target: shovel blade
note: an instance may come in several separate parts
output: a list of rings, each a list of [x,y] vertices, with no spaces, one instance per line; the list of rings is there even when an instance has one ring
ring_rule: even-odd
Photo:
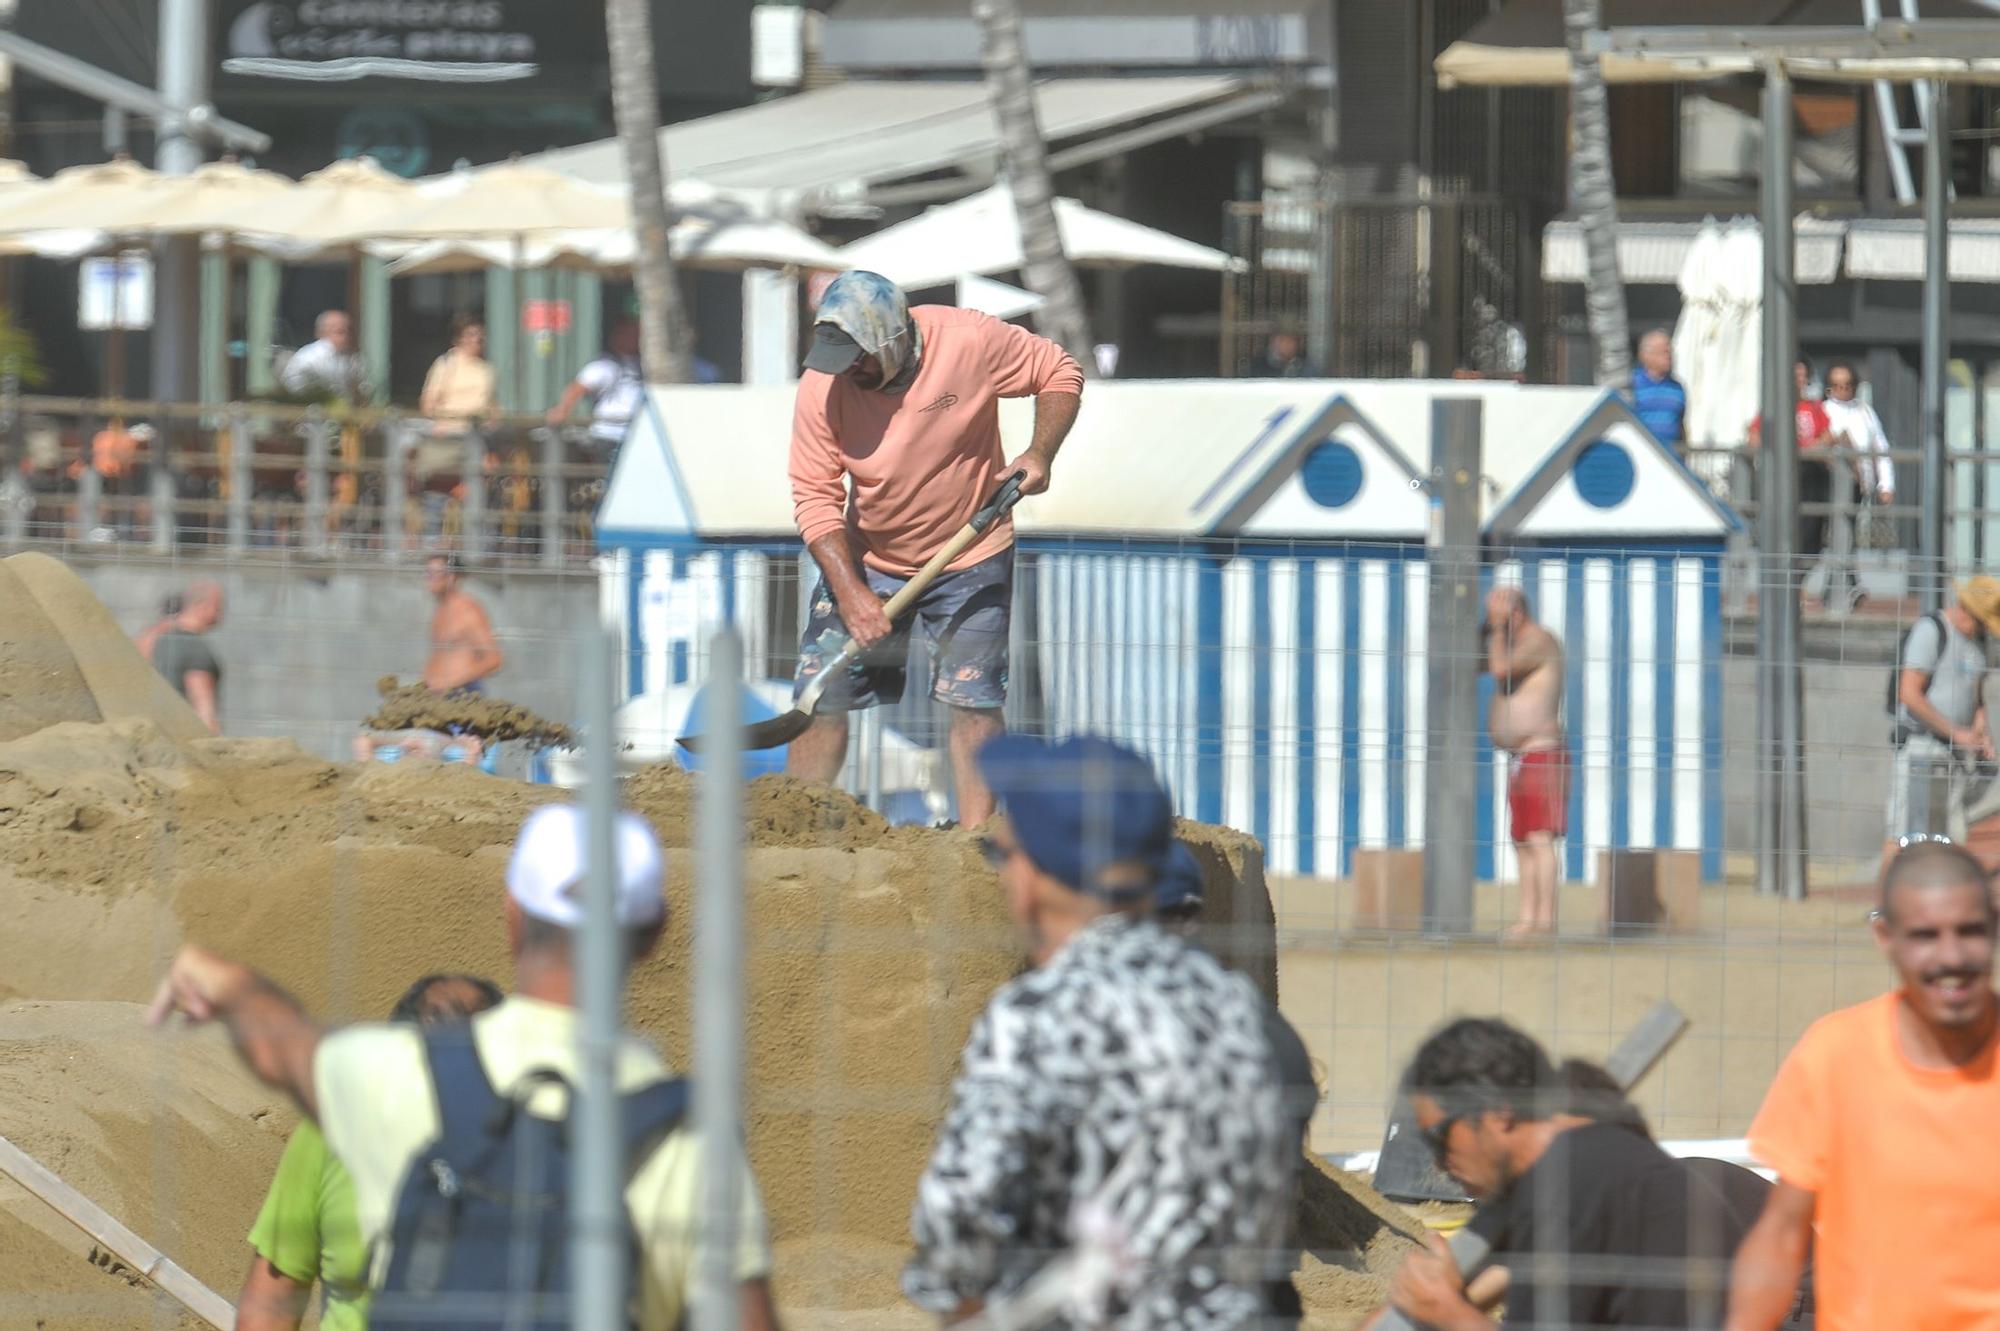
[[[796,708],[745,727],[742,732],[741,747],[748,751],[764,750],[783,746],[805,732],[812,723],[813,713]],[[714,741],[712,736],[697,734],[680,736],[676,742],[689,752],[699,754]]]

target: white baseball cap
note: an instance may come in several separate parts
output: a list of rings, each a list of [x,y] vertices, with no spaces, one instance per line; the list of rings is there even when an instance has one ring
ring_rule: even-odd
[[[589,839],[587,811],[575,804],[553,804],[538,809],[523,823],[505,876],[510,897],[527,915],[568,929],[581,928],[585,914],[581,895]],[[634,813],[620,812],[614,824],[617,918],[620,927],[637,928],[659,924],[667,914],[663,888],[663,854],[648,824]]]

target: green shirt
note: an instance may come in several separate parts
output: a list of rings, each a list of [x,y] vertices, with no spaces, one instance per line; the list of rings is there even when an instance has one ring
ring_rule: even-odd
[[[320,1325],[323,1331],[367,1331],[368,1259],[357,1218],[354,1188],[345,1168],[330,1152],[320,1131],[309,1121],[301,1121],[288,1144],[248,1241],[257,1254],[283,1275],[307,1287],[316,1279],[322,1283],[325,1301]]]

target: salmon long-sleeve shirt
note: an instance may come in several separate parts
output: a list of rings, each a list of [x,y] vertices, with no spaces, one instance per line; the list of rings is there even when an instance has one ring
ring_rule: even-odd
[[[913,383],[900,395],[862,389],[843,376],[804,371],[797,394],[789,464],[796,523],[807,544],[845,530],[864,564],[898,576],[916,572],[969,519],[998,485],[1003,457],[997,399],[1053,392],[1082,394],[1083,376],[1075,360],[1053,342],[980,312],[944,306],[920,306],[911,311],[921,335],[921,364]],[[998,522],[949,566],[955,571],[1008,549],[1014,539],[1011,519]]]

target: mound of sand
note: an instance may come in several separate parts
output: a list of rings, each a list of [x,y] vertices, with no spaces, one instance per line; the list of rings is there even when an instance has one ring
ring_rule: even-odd
[[[61,563],[45,555],[29,553],[0,560],[0,740],[17,738],[60,722],[146,720],[171,739],[193,740],[209,733],[194,712],[148,664],[82,580]]]
[[[166,1252],[198,1278],[232,1300],[248,1259],[243,1240],[262,1194],[259,1179],[275,1167],[294,1116],[244,1072],[219,1031],[163,1042],[140,1028],[140,1008],[126,1003],[22,1003],[0,1005],[0,1133]],[[195,1328],[205,1325],[119,1267],[56,1211],[0,1175],[0,1326],[126,1331],[134,1327]]]
[[[62,719],[0,744],[0,998],[31,1001],[0,1016],[0,1128],[226,1293],[233,1292],[250,1223],[288,1117],[246,1083],[214,1041],[147,1041],[126,1024],[133,1012],[100,1005],[142,1002],[175,943],[188,936],[260,967],[330,1021],[379,1018],[415,975],[447,968],[506,978],[500,883],[508,847],[525,813],[562,792],[490,777],[462,765],[334,765],[281,741],[186,739],[171,691],[155,716],[140,716],[165,688],[126,645],[85,668],[85,653],[54,648],[102,634],[89,602],[16,631],[17,659],[49,658],[62,709],[94,706],[106,720]],[[993,876],[970,833],[894,827],[836,790],[766,776],[746,789],[750,1147],[780,1256],[779,1294],[790,1316],[894,1309],[913,1186],[928,1155],[966,1030],[992,991],[1017,971],[1018,953]],[[1382,1274],[1408,1242],[1409,1218],[1346,1175],[1309,1170],[1302,1209],[1308,1299],[1334,1322],[1380,1299]],[[673,767],[634,776],[625,793],[668,848],[671,924],[665,947],[633,977],[630,1014],[683,1067],[690,1058],[691,855],[695,780]],[[1276,997],[1273,914],[1256,842],[1228,830],[1182,824],[1206,877],[1205,942]],[[101,1270],[49,1276],[71,1250],[0,1205],[0,1250],[42,1253],[32,1264],[0,1260],[0,1324],[16,1296],[102,1290]],[[22,571],[0,568],[0,604],[75,580],[51,560]],[[12,1058],[35,1091],[16,1090],[5,1078]],[[196,1061],[171,1077],[159,1070],[172,1059]]]

